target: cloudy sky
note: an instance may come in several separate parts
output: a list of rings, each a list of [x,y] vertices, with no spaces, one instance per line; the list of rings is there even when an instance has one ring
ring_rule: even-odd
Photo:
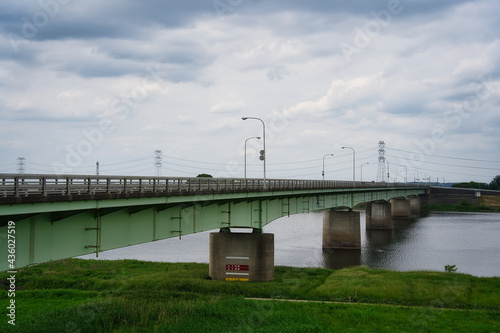
[[[262,122],[253,118],[243,121],[241,117],[260,117],[266,125],[267,178],[320,179],[324,161],[326,179],[352,179],[353,150],[341,146],[354,148],[356,159],[356,180],[376,180],[379,168],[379,140],[384,142],[390,180],[419,179],[490,182],[500,171],[500,0],[473,1],[445,0],[352,0],[206,0],[94,1],[54,0],[24,1],[4,0],[0,4],[0,172],[17,172],[20,157],[24,157],[24,172],[94,174],[98,160],[101,174],[155,175],[155,150],[162,150],[162,176],[194,176],[205,172],[220,177],[244,177],[245,140],[263,134]],[[247,177],[262,177],[263,164],[258,158],[263,139],[247,140]]]

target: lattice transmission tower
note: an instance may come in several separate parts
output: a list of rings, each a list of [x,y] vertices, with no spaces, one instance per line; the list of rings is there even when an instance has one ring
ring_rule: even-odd
[[[378,160],[378,164],[377,179],[376,177],[377,182],[381,182],[385,181],[386,171],[385,147],[385,142],[380,140],[378,144],[379,148],[378,152],[379,154]]]
[[[155,150],[154,153],[155,155],[154,160],[155,172],[155,176],[161,176],[162,174],[162,164],[163,166],[162,159],[162,150]]]
[[[18,157],[17,160],[17,173],[20,174],[24,174],[25,172],[25,158],[23,157]]]

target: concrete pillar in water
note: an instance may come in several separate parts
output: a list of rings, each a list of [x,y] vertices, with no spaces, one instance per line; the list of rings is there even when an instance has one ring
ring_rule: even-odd
[[[410,210],[411,214],[420,214],[420,210],[421,206],[420,197],[416,196],[416,197],[411,196],[410,198],[409,196]]]
[[[405,219],[410,217],[410,201],[405,198],[392,198],[394,199],[390,199],[392,217],[395,218],[401,218]]]
[[[393,229],[393,224],[391,208],[391,203],[384,201],[376,201],[367,203],[366,208],[366,229]]]
[[[360,217],[360,213],[353,211],[337,211],[333,209],[323,211],[323,238],[322,247],[325,248],[354,249],[361,249]]]
[[[228,228],[226,231],[210,233],[209,258],[209,274],[211,278],[217,280],[240,281],[260,281],[258,282],[271,281],[274,279],[274,234],[257,232],[251,233],[236,233],[230,232]]]

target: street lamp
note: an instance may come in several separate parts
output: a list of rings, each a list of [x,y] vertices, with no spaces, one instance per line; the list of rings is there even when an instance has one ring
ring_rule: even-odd
[[[266,170],[265,151],[266,151],[265,144],[265,124],[263,120],[259,118],[255,117],[242,117],[242,121],[243,120],[251,119],[258,120],[262,123],[263,127],[263,137],[262,135],[263,141],[263,150],[260,151],[260,158],[263,162],[263,172],[264,184],[264,188],[266,188]]]
[[[369,162],[364,162],[366,163],[362,163],[360,167],[361,171],[361,183],[363,180],[362,175],[362,171],[363,169],[362,168],[364,164],[369,164]]]
[[[247,158],[247,141],[251,139],[260,139],[260,137],[250,137],[245,140],[245,147],[244,165],[244,177],[246,180],[247,176],[246,174]]]
[[[325,171],[324,173],[325,167],[324,168],[325,161],[325,157],[330,156],[334,156],[334,154],[327,154],[323,156],[323,161],[322,176],[324,181],[324,177]]]
[[[353,187],[355,187],[355,150],[351,147],[350,147],[344,146],[346,147],[342,147],[342,149],[346,149],[344,148],[351,149],[353,152]]]
[[[385,157],[385,161],[387,161],[388,168],[387,171],[388,182],[390,182],[390,163],[388,159],[386,158]]]
[[[404,167],[405,169],[405,183],[407,183],[407,166],[405,165],[400,165],[400,167]]]

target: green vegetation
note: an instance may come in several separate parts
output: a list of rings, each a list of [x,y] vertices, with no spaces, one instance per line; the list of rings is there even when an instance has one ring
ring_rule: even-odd
[[[215,281],[208,278],[208,264],[164,263],[143,262],[130,260],[116,261],[96,261],[72,259],[43,264],[19,270],[16,276],[16,327],[7,324],[7,316],[0,323],[0,332],[250,332],[315,332],[338,331],[346,332],[471,331],[498,331],[500,327],[500,278],[480,278],[458,273],[434,272],[397,272],[359,267],[334,271],[330,269],[275,267],[275,281],[264,283]],[[0,283],[7,289],[7,273],[0,273]],[[1,302],[5,305],[9,300],[7,293],[1,293]],[[284,301],[289,299],[311,301],[307,302]],[[257,300],[248,298],[264,298],[269,300]]]
[[[485,183],[479,183],[472,181],[453,184],[452,187],[459,188],[481,189],[498,190],[500,190],[500,175],[496,175],[493,179],[489,184]]]
[[[500,190],[500,175],[496,175],[492,181],[491,181],[489,185],[489,189],[494,190]]]
[[[459,269],[455,266],[457,265],[445,265],[445,271],[448,272],[453,273],[457,271]]]
[[[421,211],[446,211],[469,212],[494,212],[499,210],[492,207],[482,205],[478,205],[470,203],[463,198],[459,204],[421,204]]]
[[[489,185],[486,183],[479,183],[472,181],[469,182],[465,182],[453,184],[451,187],[456,188],[479,189],[489,189]]]
[[[213,176],[209,174],[203,173],[202,174],[198,174],[197,177],[206,178],[213,178]]]

